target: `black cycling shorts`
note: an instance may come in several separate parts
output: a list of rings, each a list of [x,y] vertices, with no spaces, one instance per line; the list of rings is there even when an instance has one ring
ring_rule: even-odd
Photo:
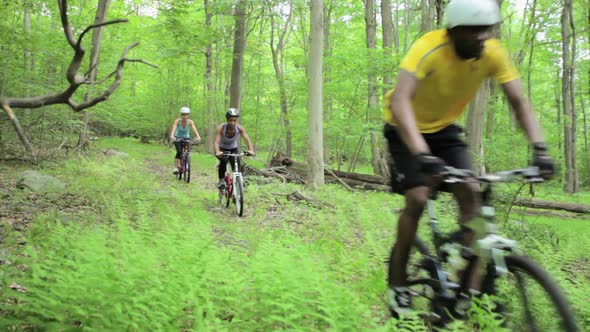
[[[422,174],[418,171],[419,167],[418,160],[409,150],[398,134],[396,127],[385,124],[384,131],[384,135],[388,142],[388,149],[394,165],[390,165],[391,175],[391,187],[393,192],[403,194],[410,189],[421,186],[426,186],[426,180]],[[432,154],[444,160],[447,165],[457,168],[464,169],[471,169],[471,160],[466,144],[461,137],[463,130],[460,126],[453,124],[437,132],[422,134],[431,151]],[[445,191],[449,190],[443,186],[440,190]]]

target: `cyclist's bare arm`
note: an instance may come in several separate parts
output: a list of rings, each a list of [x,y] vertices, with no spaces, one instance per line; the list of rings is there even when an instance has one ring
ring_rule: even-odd
[[[172,127],[170,134],[170,139],[173,140],[176,138],[174,137],[178,123],[178,119],[176,119],[173,124]]]
[[[194,123],[194,121],[190,120],[191,126],[195,134],[195,136],[198,141],[201,141],[201,137]]]
[[[520,126],[526,134],[530,143],[535,143],[544,141],[538,121],[534,117],[532,109],[529,103],[524,96],[520,78],[503,84],[502,85],[503,90],[512,108],[516,118]]]
[[[430,153],[429,148],[417,127],[411,101],[415,94],[419,81],[414,75],[403,69],[399,71],[397,83],[394,91],[390,99],[389,109],[397,125],[400,136],[409,149],[413,154],[424,153]]]
[[[252,155],[255,155],[254,149],[251,140],[248,135],[245,129],[246,128],[240,127],[242,136],[246,142],[248,148],[248,152]]]
[[[223,125],[221,125],[217,127],[216,132],[214,143],[214,147],[215,153],[218,157],[221,154],[220,147],[219,148],[220,138],[222,133],[222,129]]]

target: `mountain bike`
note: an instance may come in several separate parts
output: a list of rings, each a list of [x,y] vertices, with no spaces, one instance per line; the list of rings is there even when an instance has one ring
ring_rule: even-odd
[[[427,208],[432,238],[431,246],[434,250],[434,255],[424,241],[417,237],[410,257],[409,268],[409,284],[417,302],[424,301],[427,306],[425,318],[436,326],[443,326],[454,318],[462,319],[466,318],[475,292],[471,288],[471,277],[478,273],[481,280],[480,294],[488,294],[494,305],[493,313],[496,319],[501,319],[501,325],[511,331],[579,331],[569,304],[564,294],[547,272],[531,259],[521,254],[516,241],[502,236],[498,232],[494,209],[492,205],[492,188],[495,183],[522,180],[529,183],[543,182],[538,167],[513,170],[478,176],[471,171],[446,167],[442,175],[442,181],[449,183],[478,183],[481,187],[481,204],[480,216],[468,225],[476,232],[476,243],[471,247],[461,246],[462,231],[444,234],[439,230],[435,206],[438,191],[434,189],[427,203]]]
[[[243,214],[244,196],[243,189],[244,185],[243,176],[239,168],[240,161],[241,157],[250,155],[247,151],[237,154],[225,152],[223,156],[230,157],[234,157],[234,163],[231,175],[228,169],[224,178],[225,186],[219,193],[219,200],[225,207],[229,207],[231,201],[235,204],[237,213],[240,218]]]
[[[178,176],[178,180],[180,181],[184,179],[186,183],[190,183],[191,175],[191,169],[190,146],[192,144],[197,144],[188,139],[176,139],[177,142],[181,142],[182,146],[182,153],[180,161]]]

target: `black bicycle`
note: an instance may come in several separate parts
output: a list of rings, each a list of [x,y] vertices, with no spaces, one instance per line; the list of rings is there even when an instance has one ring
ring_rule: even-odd
[[[481,185],[481,216],[469,224],[476,232],[475,245],[470,249],[459,244],[462,233],[458,231],[450,234],[443,234],[439,229],[435,210],[436,190],[434,190],[427,204],[429,223],[433,236],[432,245],[434,255],[423,240],[417,238],[410,257],[409,272],[409,288],[417,295],[416,302],[426,302],[428,314],[424,317],[437,326],[444,325],[452,319],[466,319],[475,292],[471,291],[471,277],[478,274],[481,281],[481,294],[488,294],[494,305],[493,311],[502,326],[512,331],[579,331],[569,304],[563,292],[545,270],[529,258],[520,254],[516,241],[498,235],[494,209],[491,204],[493,183],[521,180],[531,183],[544,182],[537,167],[513,170],[478,176],[471,171],[446,167],[441,179],[447,183],[475,182]]]
[[[190,149],[190,145],[197,144],[189,139],[176,139],[177,142],[181,142],[182,150],[179,168],[177,176],[179,181],[185,179],[186,183],[190,183],[191,175],[191,164]]]

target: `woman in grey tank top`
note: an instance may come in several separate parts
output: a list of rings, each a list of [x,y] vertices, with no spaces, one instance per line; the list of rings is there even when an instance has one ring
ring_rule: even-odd
[[[214,145],[216,157],[219,159],[220,163],[218,169],[218,176],[219,180],[218,187],[223,190],[224,183],[224,179],[227,168],[227,162],[229,161],[233,170],[234,164],[234,157],[223,157],[224,152],[234,153],[238,153],[239,138],[242,137],[245,141],[247,145],[249,154],[253,156],[255,155],[254,149],[251,141],[244,127],[238,125],[237,121],[239,117],[239,111],[234,108],[229,108],[226,112],[226,122],[217,127]]]

